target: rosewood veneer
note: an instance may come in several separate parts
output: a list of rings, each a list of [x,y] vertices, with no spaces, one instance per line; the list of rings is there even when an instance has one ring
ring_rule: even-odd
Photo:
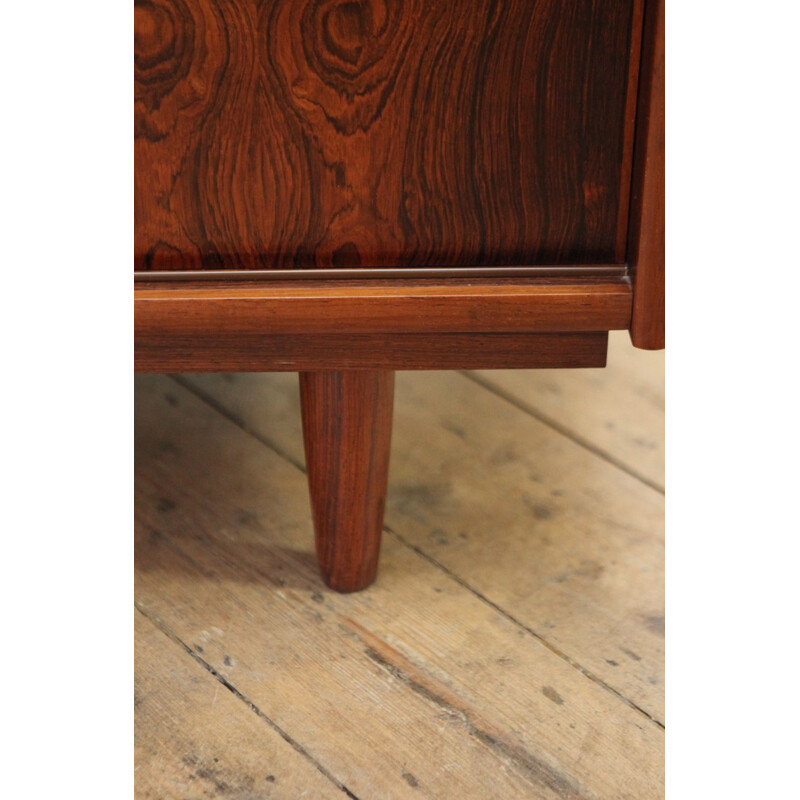
[[[321,571],[327,584],[341,592],[362,589],[375,578],[386,494],[395,369],[604,367],[608,330],[629,328],[634,346],[656,350],[664,346],[664,9],[662,0],[452,0],[446,3],[403,0],[135,0],[135,364],[140,372],[298,370],[310,491]]]

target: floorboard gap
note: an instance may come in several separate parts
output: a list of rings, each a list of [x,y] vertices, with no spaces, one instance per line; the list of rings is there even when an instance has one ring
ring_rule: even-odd
[[[532,629],[518,620],[505,610],[462,579],[456,574],[412,543],[405,540],[403,536],[385,525],[384,530],[394,536],[401,543],[415,552],[420,556],[439,569],[480,600],[491,607],[509,621],[532,636],[549,650],[579,672],[585,677],[612,694],[663,730],[665,728],[664,723],[656,718],[584,667]]]
[[[470,371],[460,371],[463,376],[510,404],[519,410],[531,416],[600,458],[634,478],[660,494],[665,496],[665,488],[618,459],[608,452],[598,447],[589,441],[505,390],[497,386],[490,381]]]
[[[661,729],[665,729],[664,723],[650,714],[631,700],[585,668],[542,636],[514,617],[441,563],[407,540],[400,534],[385,524],[383,530],[393,536],[404,546],[426,560],[480,600],[487,604],[515,625],[529,634],[585,677],[615,696]],[[305,475],[306,471],[305,466],[297,461],[265,437],[245,424],[241,419],[209,396],[178,375],[170,375],[172,379],[246,433],[294,466]],[[618,464],[614,464],[633,476],[641,480],[658,491],[658,487]],[[568,432],[560,431],[563,435],[573,438]],[[605,461],[610,460],[598,452]],[[464,377],[470,377],[466,372]]]
[[[139,603],[135,601],[135,606],[138,611],[153,624],[168,638],[179,646],[229,691],[248,706],[257,716],[263,720],[293,748],[315,766],[317,770],[352,800],[360,800],[358,796],[334,776],[308,752],[305,748],[265,714],[247,697],[221,675],[207,662],[187,644],[180,639],[177,635],[164,625],[162,621],[152,615]]]

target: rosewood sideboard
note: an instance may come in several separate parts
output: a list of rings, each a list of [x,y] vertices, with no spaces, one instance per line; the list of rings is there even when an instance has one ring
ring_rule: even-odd
[[[135,0],[135,364],[138,372],[298,370],[308,475],[321,575],[334,590],[353,591],[371,584],[376,573],[386,491],[396,369],[568,368],[605,366],[608,330],[629,329],[634,346],[656,350],[664,346],[664,7],[659,0]]]

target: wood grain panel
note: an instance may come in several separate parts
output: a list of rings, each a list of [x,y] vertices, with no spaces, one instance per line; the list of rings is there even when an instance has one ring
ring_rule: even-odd
[[[604,263],[614,261],[620,208],[625,206],[623,158],[633,0],[456,0],[436,3],[423,0],[140,0],[136,3],[135,44],[135,265],[138,270],[241,269]]]

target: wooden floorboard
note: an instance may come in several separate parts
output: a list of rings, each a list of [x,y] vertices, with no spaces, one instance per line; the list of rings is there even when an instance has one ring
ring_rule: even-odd
[[[327,591],[317,576],[304,474],[295,375],[197,376],[190,378],[141,377],[137,382],[137,603],[186,669],[212,669],[235,690],[231,725],[241,716],[292,739],[292,749],[332,791],[363,797],[663,797],[663,610],[660,493],[496,394],[453,372],[398,376],[397,411],[386,535],[377,585],[365,593],[344,597]],[[180,767],[154,770],[150,759],[141,759],[136,787],[157,787],[163,773],[163,796],[170,796],[170,775],[185,776]],[[209,711],[197,696],[173,723],[178,731],[191,725],[193,701],[201,720]],[[275,796],[276,783],[261,794],[246,794],[247,781],[228,776],[236,797]],[[244,765],[263,745],[239,740]],[[167,754],[178,766],[191,748],[178,744]],[[147,671],[148,641],[138,648],[137,671]],[[137,732],[155,724],[137,709]],[[185,694],[178,676],[169,693]],[[169,730],[170,711],[159,722]]]
[[[196,660],[188,656],[186,649],[168,637],[153,622],[137,611],[135,615],[135,780],[137,797],[149,800],[175,798],[229,796],[243,798],[267,797],[293,799],[304,795],[322,798],[343,798],[347,794],[308,758],[254,712]]]
[[[386,517],[387,527],[422,552],[578,666],[658,722],[663,723],[663,667],[664,621],[663,598],[663,494],[568,437],[456,372],[400,373],[397,379],[394,432]],[[245,428],[298,464],[304,460],[294,375],[252,375],[198,376],[180,379]]]
[[[642,351],[632,347],[627,331],[612,331],[609,335],[607,367],[603,369],[568,370],[485,370],[471,374],[483,384],[536,414],[630,471],[663,492],[664,488],[664,351]]]

